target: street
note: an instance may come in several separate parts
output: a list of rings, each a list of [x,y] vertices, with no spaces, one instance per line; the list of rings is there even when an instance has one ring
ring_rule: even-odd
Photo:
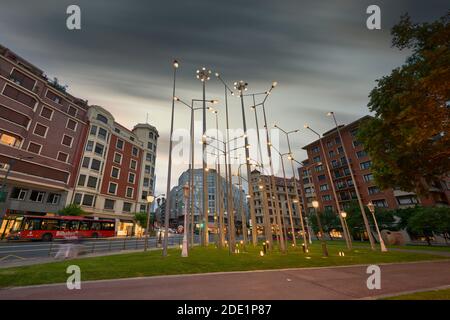
[[[0,299],[179,299],[183,300],[198,299],[217,299],[221,300],[262,299],[288,300],[305,299],[364,299],[377,296],[417,290],[423,290],[450,285],[450,261],[399,263],[391,264],[380,264],[381,272],[381,289],[368,290],[366,283],[368,277],[367,266],[351,266],[260,271],[217,273],[190,275],[159,276],[138,278],[81,282],[81,290],[68,290],[65,284],[45,285],[4,289],[0,290]],[[81,271],[81,281],[83,276]]]

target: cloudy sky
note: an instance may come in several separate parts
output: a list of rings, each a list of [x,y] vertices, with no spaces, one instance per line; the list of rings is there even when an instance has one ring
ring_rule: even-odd
[[[219,72],[231,83],[242,79],[249,83],[249,92],[264,92],[275,79],[279,84],[268,100],[267,107],[269,123],[275,122],[288,129],[302,128],[305,121],[322,133],[333,125],[324,113],[334,110],[340,123],[348,123],[368,113],[367,107],[368,95],[376,80],[403,62],[406,54],[391,47],[390,29],[404,13],[408,12],[416,22],[436,19],[448,10],[448,0],[408,1],[377,1],[355,0],[331,1],[195,0],[190,1],[150,0],[69,0],[0,0],[0,42],[63,83],[69,85],[69,92],[94,104],[104,106],[115,116],[117,121],[130,128],[136,123],[145,121],[148,112],[150,123],[156,126],[160,133],[157,163],[157,192],[165,192],[170,117],[172,76],[171,62],[175,57],[181,61],[176,95],[188,101],[193,98],[201,98],[201,85],[195,78],[195,69],[204,66]],[[70,31],[66,28],[66,7],[75,3],[81,7],[82,30]],[[366,25],[366,7],[376,3],[381,9],[381,30],[367,30]],[[304,159],[306,155],[300,148],[315,138],[303,130],[293,138],[292,146],[298,159]],[[223,100],[223,88],[215,78],[207,83],[207,97]],[[240,101],[234,97],[229,103],[233,127],[241,127]],[[187,128],[189,124],[188,109],[178,106],[176,115],[175,128]],[[185,166],[176,165],[172,176],[174,184]],[[248,127],[254,127],[253,116],[247,107]]]

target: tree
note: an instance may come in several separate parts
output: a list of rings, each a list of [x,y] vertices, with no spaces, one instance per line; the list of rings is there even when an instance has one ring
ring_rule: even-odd
[[[357,202],[351,202],[348,208],[345,209],[347,216],[346,218],[350,233],[354,235],[357,233],[362,239],[362,236],[366,230],[364,222],[359,206]],[[381,230],[386,229],[393,230],[397,229],[394,216],[392,211],[386,210],[379,208],[375,208],[375,214],[380,231]],[[368,208],[365,207],[365,212],[368,219],[370,228],[373,233],[375,229],[374,222],[372,216]]]
[[[450,209],[445,207],[420,207],[415,209],[414,213],[408,220],[407,226],[409,230],[418,234],[419,235],[424,236],[428,244],[431,245],[431,238],[434,233],[443,235],[446,242],[449,237],[450,229]]]
[[[325,210],[324,212],[317,212],[318,216],[319,215],[322,226],[323,231],[324,233],[328,233],[330,239],[332,240],[331,232],[334,230],[338,230],[342,231],[342,227],[340,223],[339,217],[333,212],[329,210]],[[309,220],[313,229],[315,233],[318,233],[319,231],[316,214],[315,213],[311,213],[309,217]]]
[[[147,213],[139,212],[135,213],[134,214],[134,219],[138,224],[141,228],[145,229],[147,226]]]
[[[59,216],[60,215],[67,216],[82,216],[86,214],[86,213],[79,205],[75,204],[70,204],[58,211]]]
[[[412,23],[408,14],[402,16],[400,22],[390,31],[393,36],[392,44],[400,50],[407,49],[412,50],[412,55],[408,57],[404,65],[393,70],[391,74],[376,81],[377,85],[370,93],[369,110],[375,113],[375,117],[363,122],[360,127],[357,138],[364,146],[372,160],[372,169],[376,183],[382,189],[399,187],[403,190],[425,195],[429,194],[429,184],[450,171],[450,133],[450,66],[450,11],[436,22],[416,24]]]

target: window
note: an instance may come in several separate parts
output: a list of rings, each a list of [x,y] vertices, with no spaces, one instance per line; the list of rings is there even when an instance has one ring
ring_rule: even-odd
[[[143,186],[145,187],[149,187],[149,178],[144,178],[143,181]]]
[[[110,182],[108,188],[108,193],[112,194],[116,194],[117,190],[117,184],[112,182]]]
[[[20,91],[14,88],[9,85],[6,85],[3,91],[3,94],[8,97],[12,99],[33,109],[34,109],[35,105],[36,105],[36,101],[35,99]]]
[[[120,129],[116,128],[114,128],[114,130],[116,133],[120,133],[121,132]]]
[[[118,179],[120,174],[120,169],[116,167],[112,167],[111,173],[111,177]]]
[[[318,146],[314,146],[313,148],[312,146],[311,152],[314,153],[318,153],[320,149],[319,148]]]
[[[132,149],[132,155],[136,157],[138,156],[138,148],[134,147]]]
[[[336,160],[332,160],[331,163],[332,167],[335,168],[339,166],[339,162]]]
[[[115,153],[114,156],[114,160],[112,160],[116,163],[121,164],[122,160],[122,155],[119,153]]]
[[[134,184],[135,180],[135,174],[130,172],[128,176],[128,182]]]
[[[321,157],[319,156],[317,156],[313,158],[313,162],[320,162],[321,161]]]
[[[340,138],[338,137],[336,137],[335,140],[335,144],[340,144],[341,142]]]
[[[61,104],[62,98],[50,91],[47,91],[46,96],[46,97],[55,102],[59,104]]]
[[[323,195],[322,198],[323,201],[331,201],[332,200],[331,195]]]
[[[342,146],[340,146],[340,148],[339,146],[337,150],[339,154],[343,154],[344,152],[344,150]]]
[[[333,141],[327,141],[327,143],[326,143],[328,148],[332,147],[333,145]]]
[[[83,200],[82,205],[87,206],[93,206],[94,202],[94,197],[93,195],[85,194],[83,198]]]
[[[151,163],[152,159],[152,154],[148,152],[146,154],[146,161],[150,161]]]
[[[68,114],[71,115],[75,117],[77,113],[77,109],[75,107],[71,106],[69,106],[68,110]]]
[[[117,148],[121,150],[123,150],[124,141],[119,139],[118,139],[116,143],[116,148]]]
[[[336,185],[338,189],[342,189],[346,187],[346,183],[343,181],[338,181],[336,184]]]
[[[388,206],[387,201],[385,199],[381,199],[379,200],[372,200],[372,203],[377,207],[383,208],[387,208]]]
[[[98,179],[96,177],[90,176],[89,177],[87,183],[87,187],[92,188],[96,189],[95,188],[97,187],[97,183]]]
[[[126,212],[130,212],[131,210],[131,208],[132,204],[127,202],[124,202],[123,205],[123,211]]]
[[[325,179],[325,175],[319,175],[318,177],[318,181],[324,181]]]
[[[415,196],[411,196],[407,195],[409,196],[402,196],[396,197],[397,201],[399,205],[407,205],[418,204],[418,201],[416,197]]]
[[[41,148],[42,146],[38,144],[31,142],[30,142],[27,150],[34,153],[39,154],[41,150]]]
[[[147,144],[147,148],[150,150],[153,150],[153,146],[152,142],[148,142]]]
[[[68,119],[67,123],[66,124],[66,128],[67,128],[73,131],[76,131],[77,123],[77,122],[71,119]]]
[[[322,184],[324,185],[320,185],[320,191],[327,191],[329,189],[328,184]]]
[[[356,154],[358,158],[361,158],[367,156],[367,152],[363,150],[361,150],[356,153]]]
[[[136,170],[137,165],[137,161],[135,160],[131,160],[130,163],[130,167],[132,170]]]
[[[329,156],[330,158],[335,156],[335,152],[332,150],[329,151]]]
[[[101,114],[97,114],[97,118],[96,119],[106,124],[108,123],[108,119],[103,115]]]
[[[94,125],[92,125],[90,129],[90,135],[94,135],[95,136],[97,135],[97,131],[98,127]]]
[[[45,194],[45,192],[43,192],[32,190],[30,196],[29,200],[35,202],[42,202]]]
[[[14,188],[11,193],[11,196],[9,196],[13,199],[20,200],[24,200],[26,196],[28,190],[19,188]]]
[[[100,127],[98,131],[98,138],[103,139],[101,140],[106,140],[107,136],[107,130],[103,128]]]
[[[141,199],[144,200],[146,200],[148,193],[148,191],[142,191]]]
[[[59,152],[58,151],[57,160],[64,162],[67,162],[68,158],[68,154],[67,153]]]
[[[13,135],[12,135],[8,133],[0,132],[0,143],[7,145],[16,147],[20,147],[22,140],[20,137]]]
[[[85,184],[86,179],[86,175],[80,175],[78,181],[78,186],[84,186]]]
[[[74,197],[73,203],[76,204],[80,205],[81,204],[82,194],[80,193],[76,193]]]
[[[104,208],[104,209],[109,210],[114,210],[115,204],[115,200],[109,199],[105,199]]]
[[[154,139],[154,135],[153,132],[149,132],[149,139]]]
[[[86,151],[91,151],[93,150],[94,142],[95,141],[88,140],[86,146]]]
[[[102,144],[98,143],[96,143],[94,152],[99,155],[102,156],[103,156],[104,148],[104,146]]]
[[[82,167],[85,168],[89,168],[90,158],[88,157],[84,157],[82,163]]]
[[[357,147],[361,145],[361,143],[359,141],[355,140],[354,139],[352,143],[353,147]]]
[[[315,166],[315,168],[314,168],[316,172],[324,171],[323,170],[323,165],[317,165],[319,166]]]
[[[40,116],[45,118],[51,120],[53,115],[53,110],[51,110],[51,109],[47,107],[43,107],[40,113]]]
[[[126,192],[126,197],[131,198],[133,197],[134,189],[135,188],[127,187]]]
[[[10,77],[11,80],[17,84],[31,91],[33,88],[36,82],[36,81],[22,73],[15,69],[14,69],[11,74]]]
[[[100,171],[101,161],[100,161],[96,159],[92,159],[91,168],[91,169],[96,171]]]
[[[365,174],[367,175],[363,175],[363,178],[365,182],[368,182],[374,180],[373,175],[371,174]]]
[[[375,194],[380,193],[380,189],[376,186],[373,186],[368,188],[368,193],[371,194]]]
[[[41,230],[59,230],[59,221],[55,219],[42,219]]]
[[[47,133],[47,127],[41,124],[37,123],[36,124],[33,133],[34,134],[43,137],[45,137]]]
[[[54,204],[59,204],[59,203],[61,196],[60,194],[50,193],[47,199],[47,203]]]
[[[61,143],[66,146],[69,147],[71,147],[73,139],[73,138],[67,135],[63,135],[63,138]]]
[[[146,174],[150,174],[151,168],[149,165],[145,165],[145,172]]]
[[[115,227],[114,223],[108,222],[102,222],[101,225],[101,229],[104,230],[110,230],[110,231],[115,229]]]
[[[372,161],[368,161],[360,163],[360,168],[363,169],[368,169],[370,168],[372,163],[370,162]]]

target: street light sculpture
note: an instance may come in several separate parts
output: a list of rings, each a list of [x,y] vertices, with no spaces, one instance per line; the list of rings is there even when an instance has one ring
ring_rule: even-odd
[[[367,215],[366,217],[364,206],[358,186],[350,161],[344,141],[342,137],[341,132],[336,119],[334,112],[328,112],[327,115],[332,117],[343,149],[345,159],[348,166],[352,181],[357,197],[358,202],[363,219],[365,224],[366,230],[368,234],[369,240],[372,250],[375,250],[375,246],[368,222]]]
[[[315,213],[319,230],[320,235],[320,239],[322,248],[323,254],[324,257],[328,257],[328,252],[326,242],[324,238],[324,234],[320,218],[318,211],[319,206],[319,202],[317,200],[313,200],[312,203]]]
[[[203,235],[203,240],[202,242],[203,246],[207,246],[209,241],[209,228],[208,199],[208,194],[207,179],[208,175],[206,170],[207,166],[206,159],[206,145],[204,140],[206,135],[206,102],[205,98],[206,92],[206,83],[210,78],[211,70],[208,70],[204,67],[196,71],[197,75],[195,76],[202,82],[203,104],[203,114],[202,147],[202,174],[203,182],[202,180],[203,188],[203,207],[202,205],[204,220],[204,225],[205,231]]]
[[[233,91],[226,83],[222,78],[218,72],[214,72],[216,77],[224,86],[225,111],[226,123],[226,140],[230,143],[229,128],[230,130],[229,123],[228,97],[228,93],[234,95]],[[231,177],[232,173],[231,168],[231,160],[230,151],[226,149],[228,148],[227,144],[224,145],[225,157],[225,167],[226,177]],[[233,213],[234,213],[234,200],[232,194],[232,187],[231,183],[227,183],[227,211]],[[256,245],[256,242],[253,243]],[[256,237],[254,240],[256,241]]]
[[[340,214],[344,222],[346,229],[344,229],[344,232],[348,232],[347,233],[348,238],[352,238],[351,237],[349,229],[346,218],[347,217],[347,213],[345,211],[341,211],[341,213]]]
[[[284,130],[276,124],[273,126],[285,134],[287,140],[288,146],[288,159],[290,160],[292,173],[293,173],[293,180],[296,196],[299,202],[298,201],[298,206],[301,225],[303,238],[303,241],[306,251],[308,250],[308,242],[306,238],[306,232],[303,219],[302,208],[300,204],[300,196],[298,192],[298,187],[295,172],[294,163],[294,159],[291,147],[290,140],[290,134],[296,133],[299,132],[299,129],[288,131]],[[283,167],[283,171],[284,169],[284,165],[282,161]],[[294,234],[294,238],[295,240],[295,236]],[[294,243],[295,245],[295,241],[294,239]]]
[[[386,252],[388,251],[386,247],[383,239],[380,232],[375,214],[375,207],[371,200],[367,205],[367,206],[373,217],[373,218],[377,232],[379,238],[381,250],[382,252]]]
[[[334,182],[332,177],[331,172],[323,143],[321,135],[316,131],[311,128],[308,124],[305,124],[304,127],[312,132],[317,135],[319,140],[320,148],[323,154],[324,160],[325,165],[332,190],[338,216],[340,220],[340,222],[344,232],[344,236],[346,243],[347,249],[350,250],[352,249],[352,242],[350,238],[348,236],[349,232],[346,232],[346,228],[342,217],[340,214],[341,211],[335,188]]]
[[[267,150],[269,160],[270,176],[270,184],[274,194],[270,197],[275,197],[276,193],[276,187],[274,171],[271,150],[272,143],[269,135],[269,131],[267,123],[267,118],[265,108],[265,103],[268,97],[271,93],[273,89],[278,85],[276,81],[272,83],[271,88],[267,91],[263,93],[265,96],[263,100],[260,104],[255,105],[255,107],[262,106],[263,111],[264,125],[266,134]],[[280,228],[282,223],[281,218],[280,207],[279,209],[278,199],[275,198],[275,205],[276,217],[277,223]],[[282,252],[285,252],[285,244],[284,239],[283,232],[281,232],[280,237],[281,237],[280,244],[280,248]],[[243,95],[241,91],[241,95],[242,107],[243,105]]]
[[[175,100],[176,94],[175,96],[176,80],[176,74],[179,67],[179,62],[176,60],[174,60],[172,66],[173,64],[173,91],[172,102],[171,117],[171,121],[169,139],[169,147],[168,168],[166,194],[169,195],[170,193],[171,180],[172,158],[172,153],[173,141],[172,141],[174,122],[174,112]],[[170,216],[170,201],[166,201],[165,214],[164,239],[162,255],[167,257],[168,241],[169,218]]]

